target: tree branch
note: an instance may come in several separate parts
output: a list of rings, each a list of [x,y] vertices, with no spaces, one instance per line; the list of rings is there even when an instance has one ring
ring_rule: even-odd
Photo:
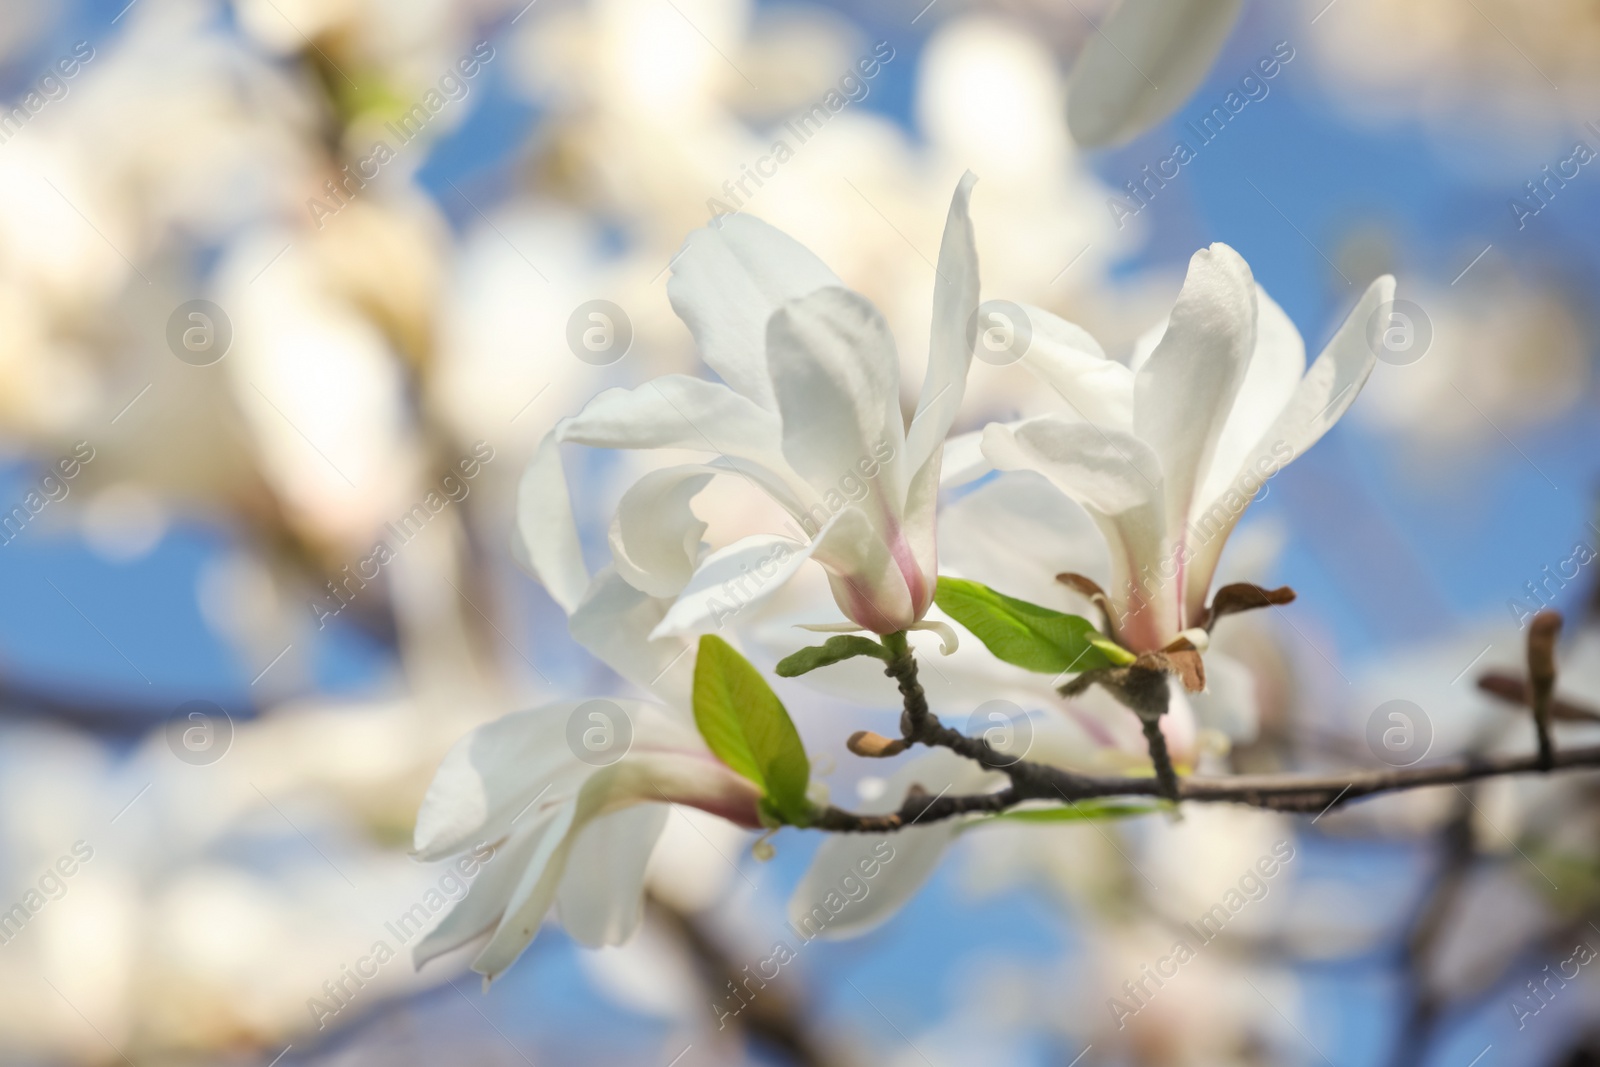
[[[1007,777],[1011,783],[1002,790],[978,794],[933,796],[914,786],[897,812],[875,815],[859,814],[828,806],[812,826],[825,831],[883,833],[971,814],[998,814],[1031,800],[1071,804],[1084,800],[1115,797],[1173,797],[1173,785],[1154,777],[1094,776],[1000,754],[982,737],[970,737],[943,725],[930,709],[919,681],[915,660],[902,635],[898,641],[884,640],[892,655],[884,673],[895,680],[903,699],[901,726],[905,742],[949,749]],[[1540,753],[1518,756],[1485,756],[1472,754],[1422,767],[1369,770],[1357,769],[1313,775],[1295,773],[1178,778],[1174,794],[1179,801],[1236,803],[1275,811],[1317,813],[1366,797],[1424,787],[1458,784],[1483,778],[1560,769],[1600,768],[1600,745],[1557,751],[1542,744]],[[1553,687],[1553,670],[1545,691]]]

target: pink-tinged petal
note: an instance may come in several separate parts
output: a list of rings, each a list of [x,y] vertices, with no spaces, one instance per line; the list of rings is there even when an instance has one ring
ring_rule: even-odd
[[[1068,125],[1075,140],[1084,147],[1108,146],[1126,141],[1147,130],[1178,109],[1201,84],[1221,50],[1242,8],[1242,0],[1123,0],[1086,43],[1074,65],[1069,86]]]
[[[780,306],[820,288],[842,284],[835,274],[797,241],[763,221],[747,215],[722,216],[709,227],[694,231],[673,261],[673,272],[667,286],[670,303],[695,337],[705,362],[742,396],[770,411],[778,410],[765,358],[766,323]]]
[[[969,203],[976,176],[969,171],[964,173],[953,195],[943,235],[934,287],[929,362],[915,414],[907,435],[905,464],[913,479],[933,460],[932,482],[938,483],[936,454],[947,435],[961,403],[973,351],[967,332],[979,300],[979,270]]]
[[[1234,471],[1228,488],[1190,519],[1189,541],[1193,547],[1186,579],[1186,613],[1193,620],[1202,609],[1225,542],[1261,484],[1317,442],[1354,402],[1375,366],[1376,359],[1366,333],[1371,317],[1386,303],[1394,299],[1395,279],[1385,274],[1370,285],[1274,419]]]
[[[1175,546],[1182,542],[1198,490],[1210,471],[1216,449],[1255,348],[1256,299],[1253,278],[1243,259],[1227,245],[1215,244],[1194,254],[1162,341],[1135,375],[1134,432],[1153,449],[1163,474],[1168,544]],[[1185,588],[1181,571],[1188,562],[1180,557],[1178,590]]]
[[[836,515],[811,546],[812,557],[825,568],[837,604],[846,616],[865,628],[881,635],[907,629],[925,611],[932,598],[935,576],[921,568],[902,525],[877,525],[860,507],[848,506]]]
[[[1167,549],[1161,468],[1151,447],[1132,435],[1071,420],[1061,416],[1047,415],[1023,422],[1014,429],[995,423],[985,429],[984,452],[999,470],[1035,470],[1085,509],[1101,529],[1111,551],[1111,587],[1107,590],[1119,617],[1113,622],[1123,643],[1135,651],[1159,650],[1177,631],[1178,589],[1182,587],[1175,554]]]

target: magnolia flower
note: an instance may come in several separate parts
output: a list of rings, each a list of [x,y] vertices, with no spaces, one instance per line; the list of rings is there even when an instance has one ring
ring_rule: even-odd
[[[1217,58],[1242,8],[1243,0],[1122,0],[1083,48],[1072,70],[1067,123],[1077,143],[1089,147],[1105,146],[1127,140],[1148,129],[1177,109],[1198,87]]]
[[[625,584],[609,566],[591,580],[582,562],[553,434],[542,445],[520,487],[518,555],[569,615],[569,628],[577,641],[618,673],[664,698],[661,704],[619,699],[563,702],[508,715],[468,733],[446,756],[425,796],[415,827],[414,851],[424,861],[492,847],[492,856],[460,902],[413,951],[416,966],[488,934],[471,967],[491,980],[505,971],[529,944],[553,906],[570,936],[590,946],[621,943],[639,926],[646,864],[668,817],[667,803],[694,806],[749,829],[759,828],[759,788],[713,756],[694,726],[686,679],[693,677],[693,649],[688,639],[647,640],[645,635],[660,619],[667,605]]]
[[[1373,282],[1308,372],[1302,338],[1284,312],[1255,284],[1248,266],[1231,247],[1216,244],[1195,254],[1168,324],[1144,338],[1129,367],[1110,360],[1087,332],[1044,311],[1028,308],[1033,340],[1022,362],[1065,400],[1068,411],[985,428],[981,437],[982,460],[1002,470],[1035,470],[1083,507],[1099,526],[1110,548],[1110,585],[1105,604],[1117,640],[1135,652],[1158,652],[1185,635],[1204,645],[1208,591],[1225,541],[1262,483],[1316,442],[1353,402],[1376,362],[1365,332],[1373,315],[1394,298],[1394,279],[1386,275]],[[984,469],[982,461],[969,463],[957,476],[970,477]]]
[[[877,310],[791,237],[748,215],[727,216],[688,237],[667,290],[674,308],[694,334],[706,362],[726,384],[679,375],[661,376],[634,390],[608,389],[556,429],[556,439],[609,448],[681,448],[712,454],[708,461],[669,467],[644,476],[623,495],[609,534],[616,570],[634,589],[676,601],[652,636],[711,630],[735,610],[772,593],[811,558],[826,570],[837,604],[851,622],[834,628],[890,633],[918,627],[932,600],[936,579],[934,521],[944,440],[961,400],[972,352],[967,325],[976,308],[979,279],[967,204],[975,177],[962,177],[950,207],[937,269],[929,364],[915,416],[906,428],[899,404],[900,367],[888,326]],[[792,519],[788,534],[755,534],[702,556],[700,538],[707,526],[691,510],[692,499],[717,475],[732,475],[771,497]]]
[[[614,714],[620,710],[630,724],[632,745],[624,756],[602,767],[580,757],[568,740],[570,719],[585,716],[586,701],[571,701],[511,714],[469,733],[446,756],[423,801],[415,829],[415,852],[422,860],[436,860],[489,844],[495,851],[462,900],[413,951],[417,965],[493,931],[471,966],[492,979],[511,965],[531,941],[549,910],[556,906],[567,933],[586,945],[616,944],[630,936],[639,921],[646,863],[667,818],[667,802],[695,806],[749,828],[758,828],[758,787],[715,759],[693,728],[659,706],[635,701],[600,700],[590,730],[617,730]]]

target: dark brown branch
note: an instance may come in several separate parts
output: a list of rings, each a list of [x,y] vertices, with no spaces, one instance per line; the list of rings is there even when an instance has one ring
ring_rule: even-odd
[[[901,726],[905,742],[949,749],[1007,777],[1011,782],[1004,790],[980,794],[930,797],[925,791],[913,788],[898,811],[879,815],[863,815],[832,807],[824,809],[812,827],[833,832],[887,832],[970,814],[996,814],[1029,801],[1067,803],[1109,797],[1163,797],[1189,801],[1235,803],[1277,811],[1319,813],[1365,797],[1423,787],[1458,784],[1483,778],[1563,768],[1600,768],[1600,746],[1554,751],[1552,745],[1533,755],[1492,757],[1473,754],[1426,766],[1394,769],[1353,770],[1321,775],[1281,774],[1187,777],[1164,782],[1161,777],[1115,777],[1087,775],[998,753],[982,737],[970,737],[947,727],[931,711],[917,676],[917,666],[902,634],[884,639],[892,655],[884,673],[895,679],[903,700]],[[1553,664],[1546,687],[1553,688]]]

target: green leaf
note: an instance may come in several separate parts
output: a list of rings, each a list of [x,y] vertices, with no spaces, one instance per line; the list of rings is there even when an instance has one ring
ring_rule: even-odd
[[[841,635],[828,639],[823,645],[806,647],[782,659],[776,666],[776,673],[782,677],[795,677],[824,666],[839,662],[845,659],[864,655],[886,660],[890,657],[888,651],[879,642],[857,635]]]
[[[701,637],[694,675],[693,704],[696,725],[712,752],[733,770],[760,786],[765,795],[762,807],[785,823],[804,827],[811,821],[812,806],[806,796],[810,773],[809,762],[797,732],[784,706],[755,668],[725,641],[713,634]]]
[[[1072,805],[1059,807],[1015,810],[999,814],[995,818],[1036,823],[1054,823],[1101,820],[1140,816],[1160,810],[1160,805],[1122,802],[1085,800]]]
[[[981,583],[941,576],[936,585],[935,602],[940,608],[974,634],[998,659],[1036,672],[1054,674],[1100,669],[1132,662],[1134,657],[1101,634],[1088,619],[1059,612],[1002,594]]]

